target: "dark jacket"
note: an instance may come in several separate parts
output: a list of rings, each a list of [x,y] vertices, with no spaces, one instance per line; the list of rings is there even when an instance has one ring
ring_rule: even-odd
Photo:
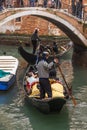
[[[31,40],[35,41],[39,40],[40,42],[40,39],[37,33],[34,32],[31,37]]]

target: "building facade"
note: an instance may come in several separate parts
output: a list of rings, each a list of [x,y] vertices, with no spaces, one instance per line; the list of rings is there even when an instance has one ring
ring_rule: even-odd
[[[14,33],[18,34],[16,33],[23,34],[29,34],[33,33],[33,32],[35,28],[39,28],[40,32],[40,35],[54,35],[58,36],[61,35],[65,35],[61,30],[50,22],[47,21],[41,18],[33,16],[22,16],[24,17],[17,18],[7,23],[3,26],[1,28],[0,33]],[[20,7],[29,7],[30,5],[30,4],[29,0],[5,0],[4,2],[4,6],[7,8],[11,8],[15,7],[13,8]],[[65,11],[70,11],[68,12],[72,13],[72,1],[76,2],[78,0],[61,0],[61,8],[67,10]],[[86,9],[87,5],[87,0],[84,0],[82,1],[84,6],[85,6],[85,12],[87,8]],[[35,6],[37,6],[39,5],[35,3]],[[50,0],[48,0],[49,3]],[[36,2],[38,2],[37,0]],[[42,6],[41,4],[40,6]],[[41,24],[42,23],[44,24]]]

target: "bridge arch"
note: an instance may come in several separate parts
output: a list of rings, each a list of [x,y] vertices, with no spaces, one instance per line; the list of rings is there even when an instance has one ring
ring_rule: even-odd
[[[0,26],[1,26],[6,23],[16,18],[29,15],[40,17],[48,21],[49,21],[54,24],[64,32],[73,42],[79,45],[86,46],[87,48],[87,40],[84,36],[84,34],[83,36],[81,32],[80,34],[80,31],[76,29],[73,25],[57,15],[53,14],[52,14],[49,12],[44,11],[44,9],[42,10],[34,9],[36,10],[32,9],[34,10],[24,10],[20,12],[16,12],[16,13],[9,16],[0,21]]]
[[[49,21],[54,24],[59,28],[73,41],[74,45],[73,53],[72,58],[73,63],[78,64],[76,65],[86,66],[87,68],[87,59],[86,61],[87,57],[87,40],[85,36],[72,24],[60,16],[57,15],[57,14],[47,11],[43,8],[41,10],[39,9],[33,9],[35,8],[31,9],[30,8],[27,10],[22,10],[24,9],[20,10],[19,8],[18,12],[14,12],[14,11],[13,9],[13,13],[9,16],[0,21],[0,26],[1,26],[6,23],[16,18],[29,15],[40,17],[48,21]]]

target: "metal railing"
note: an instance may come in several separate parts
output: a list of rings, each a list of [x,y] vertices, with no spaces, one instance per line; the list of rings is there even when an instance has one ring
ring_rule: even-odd
[[[60,7],[58,3],[57,6],[55,2],[53,6],[53,4],[51,0],[47,0],[49,1],[45,7],[44,3],[39,3],[38,0],[36,1],[38,2],[34,4],[34,7],[41,7],[50,8],[54,9],[52,8],[56,9],[54,8],[59,9],[65,10],[63,11],[66,12],[69,14],[73,15],[72,13],[72,7],[71,3],[66,3],[61,1],[61,5]],[[84,5],[82,11],[82,16],[81,21],[82,19],[85,24],[87,21],[87,5]],[[21,2],[19,5],[15,4],[14,5],[14,6],[9,7],[11,6],[6,7],[6,9],[11,8],[18,8],[23,7],[21,8],[26,7],[33,7],[29,4],[31,3],[28,3],[25,5],[22,4],[21,6]],[[78,16],[76,16],[74,15],[76,17]],[[41,0],[39,0],[39,1],[40,1]],[[3,10],[2,9],[2,11],[3,11]]]
[[[62,9],[68,12],[68,13],[73,15],[72,13],[72,6],[73,5],[69,4],[62,2]],[[82,12],[82,18],[81,18],[85,24],[87,21],[87,5],[83,5]],[[78,16],[76,16],[74,15],[76,17]],[[79,19],[80,19],[80,18],[79,17]]]
[[[87,5],[85,5],[83,11],[83,17],[84,23],[87,22]]]

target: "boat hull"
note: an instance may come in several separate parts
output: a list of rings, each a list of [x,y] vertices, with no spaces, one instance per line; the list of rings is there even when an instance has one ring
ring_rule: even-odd
[[[18,49],[18,51],[23,58],[30,64],[35,64],[37,59],[37,56],[33,54],[29,53],[26,51],[24,49],[21,45]]]
[[[34,65],[32,64],[36,64],[37,56],[37,55],[27,52],[21,45],[18,49],[19,54],[25,59],[28,63]],[[68,46],[70,45],[67,45],[67,49],[66,49],[63,47],[64,48],[62,52],[55,55],[55,56],[59,58],[68,52],[72,47],[72,45]],[[49,56],[49,62],[53,60],[54,59],[54,55],[55,54]],[[65,50],[64,51],[64,49],[65,49]]]
[[[11,86],[12,88],[12,86],[14,83],[16,79],[16,75],[12,75],[11,79],[9,81],[3,82],[5,81],[0,81],[0,90],[3,91],[8,90]]]
[[[2,55],[4,56],[0,56],[0,90],[4,90],[2,91],[7,90],[13,85],[13,84],[16,80],[16,76],[17,72],[18,64],[19,63],[17,58],[13,57],[14,56],[10,56]]]
[[[30,97],[30,99],[27,95],[26,98],[26,99],[31,106],[32,103],[32,106],[36,107],[39,111],[45,114],[48,114],[54,112],[60,112],[65,104],[66,103],[66,99],[62,98],[57,98],[43,99],[43,100],[35,98]]]

